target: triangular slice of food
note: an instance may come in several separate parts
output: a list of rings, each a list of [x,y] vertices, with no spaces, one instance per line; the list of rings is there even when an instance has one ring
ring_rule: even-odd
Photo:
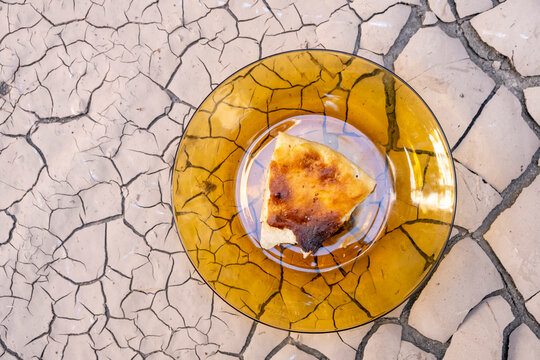
[[[298,244],[304,253],[315,252],[322,243],[336,233],[350,217],[353,210],[373,191],[376,181],[343,155],[324,145],[279,132],[268,171],[261,215],[261,232],[260,243],[263,248],[269,248],[282,243]]]

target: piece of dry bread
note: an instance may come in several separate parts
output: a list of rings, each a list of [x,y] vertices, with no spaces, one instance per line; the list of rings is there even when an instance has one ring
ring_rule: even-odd
[[[280,132],[277,137],[276,144],[267,174],[261,217],[261,230],[260,243],[263,248],[269,248],[282,243],[298,244],[304,253],[315,252],[322,243],[336,233],[350,217],[353,211],[375,188],[376,182],[360,168],[341,154],[324,145]]]

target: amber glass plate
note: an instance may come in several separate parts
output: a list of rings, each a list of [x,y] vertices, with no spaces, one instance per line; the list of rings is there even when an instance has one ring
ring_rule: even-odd
[[[434,269],[441,255],[451,230],[455,208],[455,176],[448,144],[434,116],[424,102],[407,84],[387,70],[363,58],[332,51],[304,50],[284,53],[263,59],[244,68],[227,79],[208,96],[193,116],[179,146],[173,172],[173,200],[177,227],[185,250],[201,276],[218,295],[245,315],[272,326],[293,331],[322,332],[346,329],[366,323],[391,311],[415,291]],[[346,226],[315,253],[304,258],[297,245],[278,246],[266,251],[259,246],[261,201],[266,171],[278,130],[327,145],[342,153],[362,168],[377,181],[376,189],[355,211]]]

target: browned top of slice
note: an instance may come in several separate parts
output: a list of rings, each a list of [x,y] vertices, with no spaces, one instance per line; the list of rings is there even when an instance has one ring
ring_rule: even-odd
[[[295,235],[298,243],[304,251],[316,251],[321,245],[323,241],[335,234],[349,217],[352,210],[370,194],[375,185],[375,181],[348,159],[342,155],[326,146],[288,135],[280,133],[276,144],[269,171],[269,185],[268,216],[267,221],[270,226],[290,229]]]

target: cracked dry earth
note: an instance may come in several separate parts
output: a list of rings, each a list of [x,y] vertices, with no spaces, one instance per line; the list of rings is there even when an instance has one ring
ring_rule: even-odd
[[[535,0],[403,0],[300,0],[196,0],[84,1],[0,0],[0,359],[412,359],[540,359],[540,164],[540,20],[540,3]],[[221,301],[199,277],[183,251],[174,225],[170,197],[171,167],[182,132],[202,99],[232,72],[264,56],[296,48],[328,48],[359,54],[393,70],[418,90],[440,120],[454,154],[459,192],[455,227],[440,266],[423,288],[397,309],[373,323],[350,330],[326,334],[301,334],[274,329],[252,321]]]

